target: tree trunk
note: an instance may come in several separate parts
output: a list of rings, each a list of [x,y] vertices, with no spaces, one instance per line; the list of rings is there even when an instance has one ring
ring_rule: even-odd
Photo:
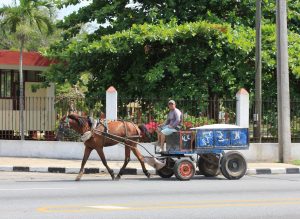
[[[24,39],[21,39],[20,42],[20,60],[19,58],[20,64],[19,76],[20,80],[20,89],[19,100],[19,104],[20,122],[20,130],[21,140],[24,140],[24,95],[23,78],[23,55]]]

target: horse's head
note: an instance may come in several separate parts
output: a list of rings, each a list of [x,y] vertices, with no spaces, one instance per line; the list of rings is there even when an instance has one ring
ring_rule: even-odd
[[[59,130],[58,128],[57,136],[57,140],[61,140],[63,136],[65,128],[66,129],[72,129],[76,132],[81,135],[85,133],[86,132],[91,130],[91,122],[89,118],[87,117],[83,117],[76,114],[71,114],[66,116],[65,117],[64,115],[60,121]]]
[[[151,142],[151,136],[147,128],[143,123],[142,125],[140,125],[138,126],[141,131],[141,137],[140,141],[143,142]]]

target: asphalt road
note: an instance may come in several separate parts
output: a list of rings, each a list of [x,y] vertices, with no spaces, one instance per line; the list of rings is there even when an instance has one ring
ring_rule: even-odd
[[[82,181],[78,182],[73,181],[76,175],[72,174],[65,174],[0,172],[0,219],[23,218],[37,218],[41,219],[52,218],[60,219],[65,218],[128,218],[132,219],[137,218],[209,218],[224,219],[269,218],[300,219],[300,175],[269,175],[247,176],[237,181],[229,181],[222,177],[210,178],[199,176],[190,181],[181,182],[173,178],[166,180],[155,177],[148,180],[141,176],[125,176],[119,181],[111,181],[107,175],[84,175]]]

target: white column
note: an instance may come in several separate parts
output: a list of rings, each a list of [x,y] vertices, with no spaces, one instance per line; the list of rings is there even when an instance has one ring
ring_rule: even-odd
[[[112,86],[108,88],[106,92],[106,119],[111,120],[117,120],[117,90]]]
[[[236,95],[237,100],[236,113],[236,124],[241,127],[245,128],[249,128],[249,93],[243,88],[239,90]]]

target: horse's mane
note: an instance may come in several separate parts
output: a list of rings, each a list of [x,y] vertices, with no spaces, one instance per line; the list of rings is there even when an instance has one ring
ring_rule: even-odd
[[[69,117],[69,118],[74,120],[77,121],[78,125],[81,127],[85,125],[87,121],[89,124],[88,119],[88,118],[74,114],[71,114],[67,116]]]

